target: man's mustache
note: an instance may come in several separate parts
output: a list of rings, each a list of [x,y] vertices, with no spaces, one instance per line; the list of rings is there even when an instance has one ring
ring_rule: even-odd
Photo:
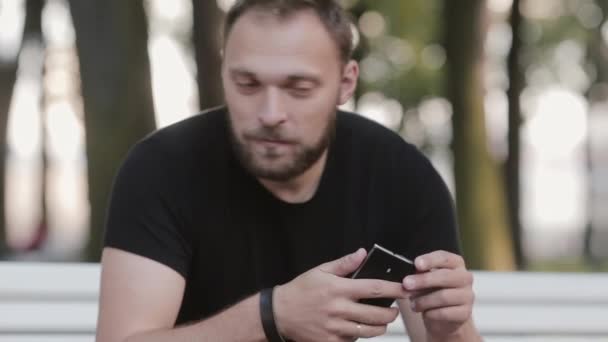
[[[246,132],[243,135],[245,139],[252,140],[261,140],[278,141],[284,143],[289,143],[294,144],[298,142],[285,136],[278,130],[265,128],[255,130]]]

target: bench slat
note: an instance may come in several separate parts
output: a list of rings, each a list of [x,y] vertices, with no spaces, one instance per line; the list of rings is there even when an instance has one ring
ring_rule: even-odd
[[[507,305],[497,305],[480,303],[474,307],[474,319],[479,330],[483,335],[500,334],[563,334],[598,335],[605,336],[603,340],[608,340],[608,306],[574,305],[563,307],[524,305],[513,306]],[[388,334],[401,335],[405,329],[402,321],[399,319],[388,326]]]
[[[476,295],[476,301],[481,303],[494,302],[519,303],[573,303],[578,304],[589,303],[596,304],[600,303],[608,304],[608,275],[600,273],[555,273],[533,272],[492,272],[476,271],[474,275],[474,288]]]
[[[43,335],[4,335],[0,334],[0,342],[94,342],[95,338],[94,335],[57,335],[53,336]]]
[[[607,307],[593,306],[572,306],[556,309],[551,307],[531,306],[524,307],[520,306],[512,307],[505,305],[478,305],[474,311],[475,322],[483,334],[502,333],[519,333],[536,334],[559,333],[570,334],[574,333],[601,334],[608,336]],[[94,332],[97,314],[97,306],[95,302],[5,302],[0,304],[0,331],[26,332],[31,331],[48,332],[59,331]],[[389,334],[401,335],[405,328],[400,320],[396,320],[389,328]]]
[[[506,336],[492,337],[484,336],[484,342],[606,342],[606,337],[592,337],[578,336],[568,337],[551,335],[543,336],[533,336],[511,335],[504,335]],[[410,340],[406,337],[402,336],[383,336],[379,337],[362,340],[359,341],[386,342],[406,342]],[[0,342],[3,342],[0,338]]]
[[[604,274],[584,274],[508,272],[478,272],[475,276],[476,305],[474,309],[475,322],[487,341],[504,342],[539,342],[608,341],[608,276]],[[92,342],[96,324],[100,269],[98,263],[26,263],[0,262],[0,342],[37,342],[41,341]],[[391,324],[387,335],[372,340],[378,342],[407,341],[403,324],[399,318],[395,323]]]
[[[531,336],[531,337],[516,335],[511,336],[491,337],[484,338],[485,342],[605,342],[606,338],[596,337],[571,337],[549,336]],[[46,336],[32,335],[0,335],[0,342],[94,342],[94,335],[85,335],[81,336],[65,335]],[[407,337],[401,336],[383,336],[365,340],[367,341],[378,342],[406,342],[410,340]]]
[[[28,332],[46,333],[53,332],[78,333],[85,333],[89,334],[94,333],[96,325],[97,313],[97,303],[93,301],[89,302],[0,302],[0,333],[5,333],[9,332],[13,333]]]
[[[54,297],[83,299],[87,298],[97,300],[99,291],[100,267],[98,263],[42,263],[8,262],[0,262],[0,298],[41,298]]]
[[[565,307],[552,305],[546,306],[540,306],[520,305],[516,306],[494,305],[481,305],[474,309],[475,322],[483,333],[515,333],[554,334],[558,335],[563,334],[600,335],[608,337],[608,306],[574,305]]]

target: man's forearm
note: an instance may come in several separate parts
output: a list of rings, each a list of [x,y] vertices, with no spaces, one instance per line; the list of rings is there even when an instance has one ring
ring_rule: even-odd
[[[449,336],[444,336],[438,337],[430,335],[431,334],[427,335],[427,342],[482,342],[483,340],[479,334],[474,324],[473,319],[469,319],[457,332]]]
[[[259,293],[248,298],[212,317],[196,323],[178,327],[171,329],[150,331],[127,338],[125,342],[144,342],[168,341],[177,342],[186,341],[191,342],[224,341],[228,342],[233,341],[256,342],[266,341],[261,322],[259,310]]]

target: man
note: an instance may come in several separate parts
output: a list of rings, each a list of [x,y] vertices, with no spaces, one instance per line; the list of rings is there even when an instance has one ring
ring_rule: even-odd
[[[354,93],[358,75],[358,64],[351,60],[351,27],[344,12],[330,0],[239,0],[227,15],[222,73],[227,108],[214,109],[161,130],[134,146],[116,178],[107,224],[106,245],[103,252],[98,341],[346,341],[382,335],[401,310],[412,341],[475,341],[480,339],[472,323],[472,278],[459,255],[451,199],[443,182],[425,157],[394,133],[357,115],[335,111]],[[374,242],[414,259],[419,272],[399,283],[377,280],[349,278]],[[359,298],[396,297],[400,308],[382,308],[358,303]]]

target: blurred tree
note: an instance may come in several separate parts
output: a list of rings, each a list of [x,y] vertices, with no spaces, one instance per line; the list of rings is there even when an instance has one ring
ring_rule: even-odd
[[[354,45],[351,58],[355,60],[360,63],[363,57],[369,53],[369,43],[365,36],[358,35],[359,38],[355,47]],[[361,17],[368,9],[367,1],[355,1],[348,10],[354,25],[357,25],[357,19]],[[353,100],[357,100],[364,94],[368,87],[360,79],[353,95]],[[371,85],[369,88],[372,89]]]
[[[6,242],[5,198],[5,171],[8,116],[17,75],[19,57],[25,45],[30,43],[35,44],[42,44],[41,19],[43,0],[32,0],[26,1],[25,16],[25,20],[21,44],[19,51],[14,58],[7,61],[0,60],[0,258],[9,251]]]
[[[608,30],[608,3],[604,0],[595,1],[601,10],[602,16],[601,24],[597,26],[591,33],[591,38],[587,45],[589,49],[588,53],[590,61],[594,66],[596,70],[595,83],[598,84],[602,84],[608,87],[608,40],[608,34],[604,37],[602,30]],[[599,94],[598,98],[594,98],[593,94],[589,94],[591,102],[608,100],[608,94],[605,93]]]
[[[591,77],[594,82],[589,88],[586,95],[591,107],[598,102],[608,101],[608,44],[604,39],[602,33],[602,25],[600,24],[595,29],[590,32],[589,39],[587,43],[587,61],[595,72]],[[588,198],[587,203],[588,214],[584,232],[583,245],[583,257],[587,263],[592,267],[599,268],[600,264],[600,260],[593,252],[593,242],[597,229],[595,221],[596,196],[597,192],[596,185],[599,180],[596,174],[592,141],[593,137],[589,131],[587,137],[586,144],[588,184],[587,194]],[[606,23],[603,25],[608,25],[608,4],[604,1],[596,1],[597,4],[601,10],[602,14],[602,19],[599,23]]]
[[[416,0],[404,1],[382,0],[366,0],[357,2],[350,10],[358,21],[360,30],[362,34],[361,41],[364,45],[358,57],[362,60],[362,72],[361,87],[363,93],[370,91],[378,91],[390,98],[397,99],[406,109],[417,107],[424,98],[441,95],[442,91],[441,82],[443,61],[437,65],[432,64],[436,58],[441,60],[440,34],[438,29],[440,22],[438,16],[441,8],[439,0]],[[378,13],[382,19],[378,20]]]
[[[192,0],[193,8],[193,37],[197,70],[197,79],[199,95],[199,104],[201,109],[206,109],[210,107],[217,106],[223,103],[223,92],[221,82],[221,61],[220,57],[221,37],[221,25],[223,14],[217,5],[217,1],[205,0]]]
[[[147,21],[141,0],[133,1],[111,0],[100,1],[90,0],[69,0],[76,33],[76,43],[79,55],[85,118],[86,139],[88,163],[89,197],[91,210],[90,221],[90,237],[86,252],[86,260],[99,260],[105,212],[115,172],[131,146],[138,140],[155,128],[150,69],[147,46]]]
[[[521,269],[525,267],[525,262],[522,243],[522,230],[520,218],[520,151],[521,127],[522,121],[520,103],[520,97],[525,85],[525,78],[521,55],[523,43],[521,35],[523,18],[520,6],[521,0],[513,0],[511,14],[509,19],[512,35],[512,43],[507,60],[507,68],[509,83],[509,87],[507,91],[508,103],[508,155],[505,164],[505,172],[507,199],[508,199],[509,221],[511,225],[511,235],[513,243],[515,260],[517,267]]]
[[[444,97],[445,51],[442,45],[441,28],[441,19],[442,0],[414,0],[404,1],[382,0],[361,0],[355,1],[350,10],[356,20],[361,34],[360,45],[356,51],[355,58],[360,61],[361,76],[357,93],[357,98],[369,92],[379,92],[389,99],[396,99],[403,109],[400,121],[394,128],[408,141],[415,144],[426,154],[445,151],[449,149],[447,145],[448,138],[422,122],[425,118],[418,109],[427,99]],[[415,136],[410,134],[415,126]]]
[[[486,3],[482,0],[470,0],[456,1],[444,0],[444,29],[447,60],[447,93],[453,107],[453,148],[457,206],[465,256],[471,269],[511,270],[515,267],[506,208],[503,179],[497,166],[488,152],[484,109],[483,104],[483,47],[486,31]]]
[[[41,89],[41,97],[39,106],[40,112],[41,151],[40,184],[40,217],[35,228],[33,235],[30,241],[23,247],[25,251],[33,251],[41,248],[47,239],[48,231],[48,221],[47,190],[48,157],[46,147],[47,136],[46,133],[46,116],[45,109],[46,93],[44,85],[40,85]],[[26,15],[25,34],[29,41],[42,47],[42,69],[35,71],[40,73],[40,79],[43,79],[45,72],[46,49],[42,29],[42,11],[46,0],[28,0],[26,3]]]

